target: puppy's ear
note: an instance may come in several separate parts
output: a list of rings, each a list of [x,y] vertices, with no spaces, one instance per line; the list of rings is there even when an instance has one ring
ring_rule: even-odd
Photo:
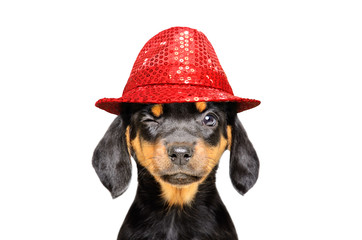
[[[254,185],[257,180],[259,171],[259,161],[256,152],[253,147],[252,143],[248,139],[246,132],[237,116],[235,116],[234,121],[232,125],[232,138],[230,150],[230,177],[233,185],[238,192],[243,195]]]
[[[110,191],[113,198],[120,196],[127,188],[131,178],[131,163],[127,145],[126,134],[126,127],[122,119],[119,115],[113,122],[96,148],[93,155],[92,162],[94,168],[103,185]]]

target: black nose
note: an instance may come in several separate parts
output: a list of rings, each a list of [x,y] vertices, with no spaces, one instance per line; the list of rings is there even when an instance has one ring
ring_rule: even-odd
[[[183,165],[187,164],[192,156],[192,148],[188,146],[172,146],[168,148],[168,154],[172,162],[177,165]]]

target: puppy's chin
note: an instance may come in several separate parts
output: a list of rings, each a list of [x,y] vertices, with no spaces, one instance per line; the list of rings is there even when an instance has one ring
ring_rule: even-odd
[[[183,173],[175,173],[177,174],[166,175],[162,175],[161,178],[162,180],[171,184],[174,185],[182,187],[182,186],[187,185],[198,181],[202,178],[198,176],[195,176]]]

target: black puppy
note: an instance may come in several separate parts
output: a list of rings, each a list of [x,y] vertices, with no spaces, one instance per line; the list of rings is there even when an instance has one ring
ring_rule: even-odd
[[[138,184],[137,194],[120,230],[118,238],[123,240],[142,239],[173,240],[180,239],[184,240],[193,239],[233,240],[237,238],[236,230],[228,213],[218,194],[215,184],[215,176],[220,157],[226,149],[230,149],[230,175],[233,185],[239,193],[244,194],[252,187],[258,178],[259,164],[257,155],[242,125],[237,117],[235,105],[230,103],[197,102],[199,103],[147,104],[132,104],[128,103],[122,105],[122,114],[116,118],[95,150],[93,158],[93,165],[100,179],[104,185],[111,193],[114,198],[118,197],[127,189],[131,176],[131,166],[130,155],[135,159],[138,170]]]

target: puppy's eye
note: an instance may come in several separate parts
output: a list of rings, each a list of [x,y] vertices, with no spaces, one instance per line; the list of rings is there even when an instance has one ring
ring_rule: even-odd
[[[147,117],[143,119],[142,118],[141,122],[146,123],[154,123],[158,124],[158,123],[155,119]]]
[[[202,121],[202,123],[203,125],[211,127],[216,125],[217,121],[215,117],[211,115],[206,115]]]

